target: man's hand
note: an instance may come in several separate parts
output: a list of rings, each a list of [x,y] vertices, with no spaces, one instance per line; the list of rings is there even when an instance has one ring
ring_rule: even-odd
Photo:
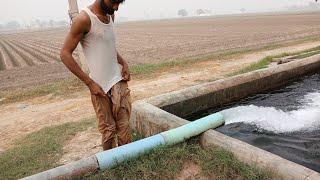
[[[95,82],[93,82],[89,84],[88,87],[91,93],[91,94],[103,97],[106,97],[106,95],[100,85],[99,85]]]
[[[124,81],[130,81],[131,79],[131,74],[130,76],[129,68],[127,64],[124,64],[122,70],[122,76]]]

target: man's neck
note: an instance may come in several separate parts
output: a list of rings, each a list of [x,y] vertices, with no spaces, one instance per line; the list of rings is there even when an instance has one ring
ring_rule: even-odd
[[[94,13],[102,16],[106,16],[106,15],[102,9],[101,10],[100,4],[100,0],[97,0],[90,6]]]

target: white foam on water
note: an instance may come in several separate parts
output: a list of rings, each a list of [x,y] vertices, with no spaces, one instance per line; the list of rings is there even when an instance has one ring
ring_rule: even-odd
[[[226,124],[229,124],[241,122],[257,126],[258,128],[277,133],[282,133],[300,131],[312,131],[320,127],[320,92],[315,92],[306,95],[301,101],[304,105],[297,110],[287,112],[277,109],[273,107],[260,107],[252,105],[246,106],[241,106],[225,110],[221,112],[225,118]]]

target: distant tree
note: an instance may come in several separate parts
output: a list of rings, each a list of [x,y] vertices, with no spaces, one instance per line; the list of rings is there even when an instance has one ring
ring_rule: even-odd
[[[311,9],[318,9],[320,6],[317,2],[316,4],[317,0],[316,2],[309,2],[308,6],[310,10]]]
[[[41,27],[44,28],[50,27],[49,21],[41,21]]]
[[[206,14],[204,10],[202,9],[198,9],[197,11],[196,9],[196,14],[199,15]]]
[[[206,9],[204,10],[206,14],[212,14],[212,10]]]
[[[20,28],[20,24],[16,21],[11,21],[7,23],[6,26],[7,29],[19,29]]]
[[[41,26],[41,21],[38,19],[37,18],[34,22],[34,26],[37,28],[40,28]]]
[[[49,24],[48,22],[49,26],[50,27],[54,27],[56,23],[54,20],[49,20]]]
[[[67,21],[63,20],[56,22],[56,25],[60,27],[64,27],[69,25],[69,23]]]
[[[241,13],[245,13],[247,10],[245,8],[241,8],[240,11]]]
[[[188,13],[186,9],[181,9],[178,11],[178,15],[183,17],[188,16]]]

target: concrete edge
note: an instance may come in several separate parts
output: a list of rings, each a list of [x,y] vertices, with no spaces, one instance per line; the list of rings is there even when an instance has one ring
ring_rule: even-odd
[[[255,71],[239,75],[223,79],[212,82],[201,84],[193,86],[180,90],[148,98],[143,101],[151,104],[155,106],[160,107],[168,106],[173,104],[191,99],[205,95],[214,91],[217,91],[228,88],[241,85],[242,84],[250,82],[270,76],[279,75],[284,72],[295,69],[310,66],[316,69],[320,69],[320,55],[316,55],[311,57],[299,60],[269,68],[257,70]],[[297,76],[303,75],[308,71],[304,68],[300,71],[295,71],[296,75]],[[288,75],[287,80],[293,77]],[[277,84],[278,87],[283,84]]]
[[[186,120],[169,113],[155,106],[150,104],[143,101],[136,101],[135,103],[134,101],[132,108],[131,123],[131,127],[139,133],[144,135],[148,137],[180,126],[188,123],[190,122]]]

